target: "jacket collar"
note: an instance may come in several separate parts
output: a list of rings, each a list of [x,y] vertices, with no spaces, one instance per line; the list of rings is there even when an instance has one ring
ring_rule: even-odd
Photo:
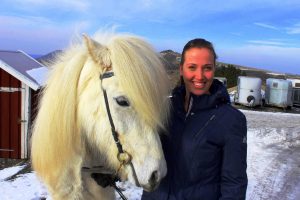
[[[192,104],[190,109],[188,109],[192,112],[196,112],[199,110],[203,110],[211,108],[216,107],[222,104],[226,104],[230,102],[230,99],[227,90],[220,81],[216,80],[214,80],[210,89],[210,94],[205,94],[198,96],[191,94],[191,98]],[[180,111],[184,111],[184,103],[183,105],[185,94],[185,87],[183,86],[179,86],[173,90],[172,96],[173,106],[175,109],[179,109]]]

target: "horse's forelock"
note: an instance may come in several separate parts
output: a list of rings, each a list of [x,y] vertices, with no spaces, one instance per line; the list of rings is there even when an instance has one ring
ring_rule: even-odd
[[[168,78],[163,65],[158,55],[148,43],[138,37],[130,36],[120,36],[122,37],[117,37],[107,46],[110,50],[113,70],[118,78],[120,85],[125,91],[135,107],[139,114],[150,126],[154,128],[158,125],[162,127],[168,116],[169,110],[169,106],[167,97],[170,91]]]

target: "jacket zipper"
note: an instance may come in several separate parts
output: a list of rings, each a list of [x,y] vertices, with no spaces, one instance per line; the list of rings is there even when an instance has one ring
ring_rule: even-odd
[[[188,109],[186,114],[185,117],[185,122],[190,114],[192,107],[193,103],[193,99],[190,95]]]
[[[197,132],[195,136],[194,135],[195,138],[199,136],[202,131],[207,127],[209,123],[215,119],[215,114],[213,114],[210,118],[201,129]]]

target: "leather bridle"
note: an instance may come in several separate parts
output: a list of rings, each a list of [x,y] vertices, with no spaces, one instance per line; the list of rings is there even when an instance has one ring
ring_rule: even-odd
[[[118,169],[114,175],[116,177],[122,167],[126,165],[130,165],[132,170],[133,176],[135,180],[136,184],[136,186],[141,187],[134,167],[132,161],[132,157],[128,152],[124,151],[119,139],[119,135],[115,128],[113,120],[111,114],[108,99],[106,90],[103,87],[102,83],[103,79],[112,77],[115,74],[111,71],[107,71],[109,72],[104,72],[104,73],[100,75],[101,84],[101,88],[103,92],[104,99],[107,113],[111,128],[112,135],[113,137],[118,150],[118,153],[117,157],[120,163],[120,165]],[[122,194],[119,193],[122,192],[115,187],[117,187],[114,183],[114,186],[120,195],[122,199],[126,199],[126,197]]]

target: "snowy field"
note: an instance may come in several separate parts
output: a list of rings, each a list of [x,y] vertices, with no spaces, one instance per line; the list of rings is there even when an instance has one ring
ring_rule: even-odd
[[[300,200],[300,114],[272,113],[249,111],[243,111],[247,118],[248,124],[248,174],[249,182],[247,192],[247,200]],[[42,198],[50,199],[46,189],[37,179],[34,172],[21,175],[11,181],[4,180],[22,169],[22,165],[17,167],[12,167],[0,170],[0,200],[39,200]],[[139,200],[142,193],[142,190],[126,183],[120,183],[119,185],[126,190],[124,193],[129,200]]]

